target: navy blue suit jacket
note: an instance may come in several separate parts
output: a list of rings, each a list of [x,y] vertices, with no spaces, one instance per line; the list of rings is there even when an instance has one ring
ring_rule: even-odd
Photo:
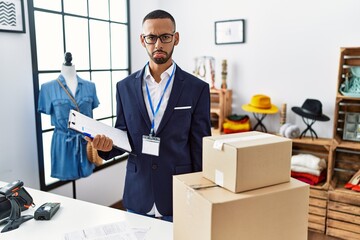
[[[172,175],[202,171],[202,137],[211,135],[210,110],[210,97],[209,84],[182,70],[177,66],[170,96],[167,106],[155,136],[160,138],[160,145],[159,156],[142,154],[142,141],[143,135],[149,135],[151,127],[151,121],[148,114],[144,99],[142,88],[144,69],[134,73],[123,80],[117,83],[117,119],[114,127],[127,131],[132,149],[136,156],[129,155],[126,170],[126,176],[123,203],[126,208],[144,214],[150,211],[155,201],[159,213],[165,216],[173,215],[172,204]],[[99,152],[101,157],[108,159],[123,153],[114,147],[110,153]],[[178,107],[191,107],[184,110]]]

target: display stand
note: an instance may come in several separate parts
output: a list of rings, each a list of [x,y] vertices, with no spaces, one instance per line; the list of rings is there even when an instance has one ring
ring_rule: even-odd
[[[312,128],[312,125],[317,121],[315,120],[302,117],[303,122],[307,125],[306,129],[301,133],[299,138],[305,137],[307,132],[309,131],[312,139],[314,139],[314,135],[317,140],[318,137],[316,133]]]
[[[253,130],[255,130],[259,127],[261,131],[267,133],[267,130],[265,126],[262,122],[265,118],[267,115],[268,114],[259,113],[255,113],[254,111],[253,115],[254,117],[257,121],[257,122],[253,128]]]

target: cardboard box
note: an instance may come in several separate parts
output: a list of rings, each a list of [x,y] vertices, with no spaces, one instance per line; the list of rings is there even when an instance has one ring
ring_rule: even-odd
[[[309,185],[294,179],[289,182],[255,190],[241,193],[234,193],[216,185],[206,178],[200,173],[195,173],[173,176],[173,187],[174,211],[173,218],[174,240],[279,240],[306,240],[308,232]]]
[[[204,177],[229,190],[236,193],[290,181],[290,169],[292,149],[292,143],[291,139],[260,132],[253,131],[249,132],[215,136],[211,136],[203,138],[203,175]]]

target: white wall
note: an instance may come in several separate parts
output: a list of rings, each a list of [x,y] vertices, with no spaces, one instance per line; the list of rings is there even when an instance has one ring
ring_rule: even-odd
[[[217,61],[216,84],[220,85],[221,59],[228,59],[228,85],[233,91],[233,112],[242,114],[241,105],[249,102],[252,95],[256,93],[263,93],[271,96],[273,103],[279,106],[283,103],[288,103],[288,121],[304,126],[301,119],[289,110],[291,106],[301,106],[306,98],[316,98],[322,101],[324,114],[333,117],[339,55],[339,47],[344,46],[359,46],[360,34],[358,30],[360,1],[354,0],[324,0],[312,1],[308,0],[296,1],[276,0],[272,1],[248,0],[225,0],[221,1],[207,0],[199,0],[195,1],[185,0],[178,2],[159,0],[142,1],[138,0],[131,0],[131,54],[133,71],[143,67],[147,60],[146,52],[139,43],[139,35],[141,31],[141,22],[146,13],[160,7],[171,12],[176,19],[181,39],[179,46],[175,49],[174,59],[183,69],[191,72],[194,67],[193,57],[207,55],[214,56]],[[25,1],[26,34],[0,32],[0,100],[2,107],[0,122],[0,181],[24,180],[26,186],[39,188],[39,180],[36,144],[32,71],[27,8],[27,1]],[[114,203],[122,194],[123,181],[125,164],[120,164],[77,182],[78,198],[108,205]],[[214,43],[214,22],[219,20],[246,18],[246,44],[216,46]],[[317,122],[314,127],[320,137],[331,137],[333,122]],[[277,130],[279,121],[278,116],[269,116],[265,122],[269,130]],[[71,184],[69,184],[53,192],[71,196]],[[103,188],[104,183],[113,183],[113,188]]]
[[[292,106],[301,106],[306,98],[317,98],[323,103],[323,113],[332,119],[328,122],[316,122],[313,127],[320,137],[332,137],[333,120],[340,47],[360,46],[360,31],[358,30],[360,1],[356,0],[319,0],[315,1],[307,0],[296,1],[280,0],[265,1],[259,0],[224,0],[220,1],[210,0],[186,0],[176,3],[169,1],[161,0],[160,5],[165,9],[171,12],[177,21],[178,29],[180,33],[180,43],[175,51],[174,59],[182,68],[191,72],[194,68],[194,57],[204,55],[216,57],[216,84],[220,87],[221,77],[221,60],[228,59],[228,85],[233,91],[233,113],[246,114],[240,107],[249,102],[253,94],[260,93],[269,95],[273,103],[279,107],[286,102],[288,107],[288,121],[297,124],[303,130],[305,126],[300,117],[291,111]],[[230,19],[246,19],[246,43],[233,45],[214,45],[214,21]],[[278,131],[279,125],[279,115],[266,117],[265,124],[270,131]]]
[[[26,33],[23,34],[0,32],[0,101],[2,105],[0,121],[0,181],[11,182],[18,179],[23,181],[26,187],[31,187],[40,190],[36,135],[32,69],[29,28],[27,5],[27,0],[24,0],[25,11]],[[94,173],[90,177],[81,179],[75,182],[77,198],[83,200],[105,205],[110,205],[122,199],[125,171],[125,161],[98,172]],[[50,192],[73,197],[72,184],[69,183]],[[133,7],[138,8],[145,4],[140,2]],[[131,12],[136,12],[138,11],[132,9]]]
[[[30,43],[27,8],[26,0],[24,4],[25,9],[26,29],[26,34],[14,33],[0,32],[0,100],[2,107],[0,121],[0,179],[3,181],[13,181],[19,179],[23,180],[26,184],[26,186],[39,187],[39,176],[37,158],[34,103],[32,72]]]

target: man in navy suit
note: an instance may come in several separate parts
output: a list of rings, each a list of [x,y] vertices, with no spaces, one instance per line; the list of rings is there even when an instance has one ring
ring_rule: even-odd
[[[117,119],[114,127],[127,131],[133,154],[129,156],[126,169],[126,176],[123,203],[128,211],[160,218],[171,221],[173,212],[172,203],[172,175],[202,171],[202,138],[211,135],[210,112],[210,93],[208,84],[183,70],[173,62],[172,55],[174,48],[179,42],[179,34],[176,30],[175,20],[169,13],[162,10],[156,10],[146,15],[143,21],[143,32],[140,36],[141,45],[146,49],[150,59],[144,68],[134,73],[117,83]],[[124,153],[113,147],[112,140],[103,135],[97,135],[93,140],[94,147],[99,150],[100,157],[108,159]]]

